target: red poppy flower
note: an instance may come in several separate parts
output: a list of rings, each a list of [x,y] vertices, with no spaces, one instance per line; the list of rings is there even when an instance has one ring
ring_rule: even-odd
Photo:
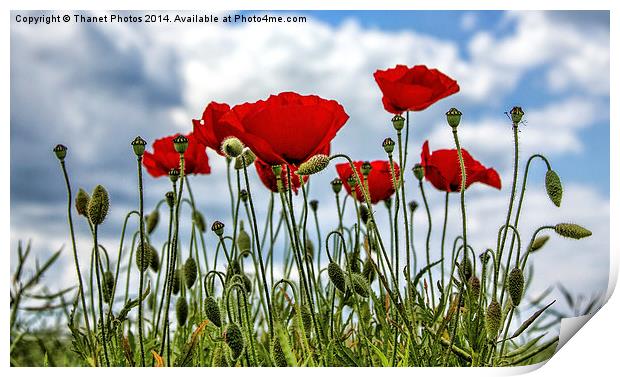
[[[449,192],[460,192],[462,175],[461,174],[457,149],[444,149],[433,151],[431,155],[429,151],[428,140],[423,145],[421,156],[421,164],[425,170],[425,177],[429,181],[439,190]],[[480,182],[501,190],[501,180],[499,175],[495,169],[486,167],[476,160],[463,148],[462,153],[465,166],[466,176],[466,188],[476,182]]]
[[[276,177],[272,169],[272,165],[266,163],[259,159],[256,159],[254,163],[256,170],[261,181],[267,188],[273,192],[278,193]],[[291,172],[291,182],[293,190],[296,194],[301,184],[298,174],[294,174],[297,169],[298,168],[292,165],[288,165]],[[286,188],[288,184],[287,170],[286,166],[282,166],[281,178],[283,186]],[[304,176],[304,182],[307,182],[309,176]]]
[[[371,161],[371,170],[368,176],[368,187],[371,203],[375,204],[380,201],[388,199],[395,191],[392,182],[392,176],[389,161],[381,160]],[[337,172],[348,194],[351,194],[351,188],[346,181],[353,173],[349,163],[346,163],[341,163],[336,165]],[[363,180],[361,169],[363,161],[354,161],[354,165],[361,180]],[[395,176],[398,180],[399,168],[398,164],[394,163]],[[360,193],[356,188],[356,197],[363,201]]]
[[[255,153],[258,158],[270,165],[275,165],[286,163],[296,166],[320,152],[325,145],[329,143],[348,119],[343,107],[337,102],[332,100],[326,100],[315,95],[306,96],[291,92],[286,92],[276,95],[272,95],[266,100],[234,106],[231,111],[224,115],[215,130],[215,134],[222,138],[227,131],[238,138]]]
[[[224,138],[231,135],[225,135],[222,137],[217,137],[214,131],[223,115],[230,111],[230,105],[223,103],[211,102],[206,106],[201,119],[192,119],[194,135],[199,142],[216,151],[218,154],[223,155],[221,151],[221,144]],[[226,133],[224,132],[220,132],[220,136]]]
[[[411,68],[404,65],[397,65],[396,67],[385,70],[377,70],[374,74],[374,78],[383,94],[382,102],[386,111],[395,114],[400,114],[406,111],[420,111],[425,109],[439,100],[459,91],[460,89],[456,81],[436,69],[429,69],[424,65],[417,65]]]
[[[180,134],[169,136],[156,140],[153,144],[153,153],[145,151],[143,158],[143,163],[150,175],[154,177],[167,176],[169,171],[174,168],[179,168],[179,155],[174,148],[173,139]],[[185,162],[185,174],[210,174],[211,170],[209,164],[205,145],[199,142],[192,132],[186,136],[188,139],[188,148],[184,154]]]

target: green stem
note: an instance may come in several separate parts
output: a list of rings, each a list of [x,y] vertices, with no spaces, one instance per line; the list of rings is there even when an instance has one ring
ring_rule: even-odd
[[[426,261],[428,267],[431,264],[430,257],[430,239],[432,231],[432,219],[422,180],[419,180],[419,186],[425,208],[427,215],[428,227],[426,238]],[[428,269],[429,280],[429,284],[431,288],[431,295],[432,305],[434,308],[435,302],[434,285],[433,281],[432,272],[432,268]]]
[[[143,203],[143,193],[142,170],[142,156],[138,156],[137,160],[138,166],[138,180],[139,202],[139,217],[140,249],[140,253],[141,260],[144,264],[145,259],[144,254],[145,250],[144,226]],[[141,299],[139,299],[138,306],[138,330],[142,367],[145,367],[145,358],[143,332],[143,303]],[[142,295],[144,284],[144,268],[139,267],[140,272],[139,279],[139,296]]]
[[[445,197],[444,220],[442,233],[441,246],[441,277],[442,287],[446,286],[445,285],[445,275],[444,267],[445,245],[445,241],[447,226],[448,217],[449,197],[449,191],[447,191]]]
[[[109,368],[110,364],[108,354],[105,327],[103,307],[103,301],[100,271],[99,260],[99,252],[97,234],[97,226],[95,223],[93,231],[94,252],[95,264],[94,268],[95,268],[99,302],[99,311],[102,340],[103,347],[106,364]]]

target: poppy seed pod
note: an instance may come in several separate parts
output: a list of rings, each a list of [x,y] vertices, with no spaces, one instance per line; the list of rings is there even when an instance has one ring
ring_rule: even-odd
[[[221,237],[223,235],[224,231],[224,225],[223,223],[219,221],[215,221],[212,225],[211,230],[219,237]]]
[[[197,211],[193,211],[192,216],[193,220],[196,225],[196,226],[201,233],[203,233],[206,231],[206,227],[204,218],[201,212]]]
[[[98,225],[102,224],[106,217],[109,209],[109,197],[107,192],[105,188],[101,185],[97,185],[94,189],[88,204],[88,216],[90,220],[94,225]]]
[[[315,212],[318,210],[318,200],[311,200],[309,203],[311,209]]]
[[[146,216],[146,230],[148,234],[152,234],[152,233],[158,225],[160,216],[159,215],[159,210],[155,210]]]
[[[235,158],[241,155],[245,146],[243,144],[238,138],[234,137],[228,137],[223,140],[221,147],[221,152],[226,156],[231,158]]]
[[[195,261],[193,257],[188,257],[185,262],[183,266],[183,270],[184,274],[185,282],[188,288],[192,287],[196,280],[197,274],[197,266]]]
[[[490,258],[489,253],[485,252],[479,255],[479,257],[483,265],[486,265],[489,261],[491,257]]]
[[[419,205],[417,201],[412,201],[408,204],[410,212],[415,212]]]
[[[393,153],[395,145],[396,144],[393,139],[389,138],[385,138],[382,143],[382,146],[387,154],[390,155]]]
[[[103,278],[103,296],[104,302],[109,303],[111,299],[112,293],[114,286],[115,280],[114,282],[114,277],[113,273],[109,270],[108,270],[104,273]]]
[[[331,185],[332,189],[335,194],[339,194],[341,192],[343,183],[341,179],[337,178],[336,178],[331,181]]]
[[[487,309],[485,316],[485,325],[488,339],[492,340],[497,338],[498,333],[500,325],[502,314],[500,304],[493,298]]]
[[[216,300],[212,296],[208,296],[205,300],[204,304],[205,306],[205,313],[208,320],[212,323],[219,328],[222,325],[220,308]]]
[[[560,207],[562,196],[563,190],[560,178],[555,171],[550,169],[546,171],[545,182],[545,186],[547,194],[551,201],[558,207]]]
[[[360,274],[355,272],[350,275],[350,283],[353,290],[360,296],[364,298],[368,298],[370,289],[368,280]]]
[[[188,314],[188,305],[186,299],[182,296],[177,299],[176,304],[176,315],[179,326],[184,326],[187,320]]]
[[[363,176],[367,177],[369,175],[372,168],[372,166],[370,162],[368,161],[364,161],[361,166],[361,169],[360,169]]]
[[[397,131],[401,131],[404,127],[405,122],[405,118],[398,114],[394,116],[391,121],[395,130]]]
[[[461,120],[462,114],[459,110],[455,108],[451,108],[447,113],[446,111],[446,116],[448,124],[453,128],[455,128],[459,126]]]
[[[187,150],[189,141],[188,138],[183,135],[177,135],[173,140],[174,148],[179,154],[183,154]]]
[[[591,236],[592,232],[576,224],[568,223],[559,223],[554,228],[555,232],[560,235],[565,237],[575,239],[579,239]]]
[[[155,272],[159,272],[158,271],[160,267],[160,259],[158,254],[155,248],[153,247],[151,247],[151,256],[150,265],[151,269]]]
[[[510,296],[512,303],[514,307],[518,306],[521,300],[523,294],[524,286],[524,276],[522,270],[517,267],[510,271],[508,278],[508,292]]]
[[[131,143],[131,145],[136,156],[140,157],[144,154],[146,145],[146,141],[139,136],[137,136]]]
[[[237,237],[237,246],[240,252],[244,252],[250,250],[251,246],[251,240],[249,235],[244,229],[244,225],[243,221],[240,221],[240,226],[239,233]]]
[[[347,184],[352,190],[356,188],[357,184],[357,178],[354,172],[347,178]]]
[[[181,269],[177,268],[173,274],[172,289],[173,294],[177,295],[179,293],[181,284],[182,273]]]
[[[67,153],[67,147],[61,144],[57,144],[53,149],[53,153],[54,152],[59,161],[64,161],[65,158]]]
[[[271,343],[271,355],[274,363],[276,367],[287,367],[288,363],[278,337],[274,336]]]
[[[145,272],[149,267],[151,263],[152,251],[152,246],[145,241],[139,243],[136,252],[136,263],[138,268],[141,272]]]
[[[243,203],[247,202],[249,196],[247,190],[243,189],[241,191],[240,189],[239,196],[240,198]]]
[[[535,238],[530,247],[531,252],[534,252],[542,248],[550,238],[551,237],[547,235],[543,235]]]
[[[513,124],[517,124],[521,121],[524,114],[524,112],[521,107],[517,106],[516,106],[511,109],[510,114]]]
[[[174,168],[173,168],[168,171],[169,180],[170,179],[172,183],[178,182],[177,181],[180,176],[180,172],[178,169]]]
[[[170,191],[165,194],[165,198],[167,203],[171,208],[174,206],[175,198],[174,192]]]
[[[277,177],[281,177],[282,169],[282,165],[280,164],[276,165],[272,165],[272,170],[275,176]]]
[[[330,262],[328,266],[328,274],[329,278],[332,283],[337,289],[343,293],[347,292],[346,291],[346,281],[344,273],[338,264],[334,262]]]
[[[302,175],[312,175],[318,173],[323,170],[328,166],[330,161],[330,157],[324,154],[318,154],[313,156],[305,162],[301,163],[295,174]]]
[[[231,351],[232,358],[235,360],[239,358],[243,351],[244,347],[244,339],[241,330],[238,325],[234,322],[229,324],[229,325],[224,334],[224,338],[226,343],[229,347]]]
[[[84,190],[80,188],[76,196],[75,201],[75,205],[77,213],[82,216],[87,217],[88,206],[90,198],[89,194]]]
[[[420,164],[415,164],[413,168],[412,168],[414,176],[420,181],[424,178],[425,171],[424,167]]]

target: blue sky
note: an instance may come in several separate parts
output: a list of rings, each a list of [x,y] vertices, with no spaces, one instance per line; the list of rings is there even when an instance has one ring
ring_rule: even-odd
[[[70,147],[68,163],[74,188],[91,189],[100,182],[109,189],[113,203],[109,221],[102,229],[102,239],[114,249],[124,214],[137,205],[133,181],[135,164],[129,143],[138,133],[148,141],[177,132],[190,132],[192,119],[199,116],[208,101],[238,103],[266,98],[269,94],[290,90],[341,101],[351,118],[332,143],[332,150],[350,154],[355,159],[384,159],[381,139],[394,136],[371,73],[398,64],[423,64],[438,68],[458,81],[462,91],[413,116],[408,165],[418,162],[421,145],[428,138],[431,149],[452,148],[451,135],[445,124],[445,111],[453,105],[465,113],[459,130],[464,147],[485,165],[497,168],[505,186],[500,192],[479,185],[468,190],[471,239],[478,249],[491,245],[506,209],[512,164],[510,123],[504,114],[515,104],[524,107],[527,122],[520,132],[522,157],[543,151],[564,182],[565,194],[562,208],[556,210],[544,195],[544,172],[538,164],[530,174],[522,231],[528,236],[540,223],[574,221],[591,228],[596,235],[580,242],[556,239],[536,259],[534,293],[559,280],[572,289],[587,296],[606,289],[609,249],[609,14],[605,12],[570,12],[316,11],[302,13],[310,17],[306,24],[204,24],[58,24],[30,26],[11,22],[11,249],[14,256],[18,240],[32,240],[34,249],[42,256],[68,243],[64,215],[64,183],[50,149],[59,142]],[[191,178],[207,222],[227,217],[228,203],[223,203],[216,193],[226,191],[223,161],[210,151],[212,176]],[[326,228],[335,224],[329,182],[335,175],[332,170],[312,179],[312,195],[320,199]],[[146,208],[151,208],[169,188],[166,180],[146,178]],[[435,222],[442,218],[442,194],[429,192]],[[455,235],[459,230],[457,200],[452,200],[449,234]],[[88,250],[88,230],[85,224],[78,224],[80,248]],[[73,274],[57,272],[55,283],[61,288],[70,284]],[[256,189],[261,204],[266,204],[267,192]],[[419,200],[419,193],[412,187],[407,198]],[[66,252],[61,261],[69,267],[72,259]],[[419,215],[420,229],[426,229],[424,219]],[[264,213],[266,205],[258,205],[259,214]]]

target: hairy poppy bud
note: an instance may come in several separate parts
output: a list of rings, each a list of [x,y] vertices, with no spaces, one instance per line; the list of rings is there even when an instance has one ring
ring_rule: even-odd
[[[64,161],[65,158],[67,153],[67,147],[61,144],[57,144],[53,149],[53,153],[54,152],[59,161]]]
[[[408,205],[411,212],[415,212],[419,205],[417,201],[410,201]]]
[[[480,294],[481,288],[481,283],[479,279],[474,275],[473,275],[469,278],[468,282],[468,286],[470,290],[471,296],[473,299],[478,300]]]
[[[76,210],[78,214],[87,217],[88,206],[90,198],[89,194],[81,188],[80,188],[76,196],[75,201]]]
[[[90,220],[94,225],[98,225],[102,224],[106,217],[109,209],[109,199],[108,194],[105,188],[101,185],[97,185],[94,189],[88,204],[88,216]]]
[[[337,289],[343,293],[346,292],[346,281],[344,273],[338,264],[334,262],[330,262],[328,266],[328,274],[329,278],[332,283]]]
[[[287,367],[288,363],[278,337],[274,336],[271,343],[271,355],[274,363],[276,367]]]
[[[223,235],[224,229],[224,225],[223,223],[219,221],[215,221],[212,225],[211,229],[216,235],[220,237]]]
[[[216,300],[212,296],[208,296],[205,300],[204,304],[205,306],[205,313],[208,320],[212,323],[219,328],[222,325],[220,308]]]
[[[247,191],[248,190],[243,189],[241,191],[240,189],[239,196],[240,198],[243,203],[247,202],[249,195]]]
[[[244,288],[246,293],[249,294],[252,292],[252,282],[250,278],[247,275],[243,274],[242,276]]]
[[[152,234],[152,233],[158,225],[160,216],[159,215],[159,210],[155,210],[146,216],[146,230],[148,234]]]
[[[236,260],[232,260],[228,266],[227,268],[226,277],[228,279],[232,278],[235,275],[241,274],[241,267],[238,261]]]
[[[193,257],[188,257],[185,262],[183,266],[183,270],[185,279],[185,282],[188,288],[191,288],[196,280],[197,274],[197,266],[195,261]]]
[[[536,237],[536,238],[532,243],[530,247],[531,252],[534,252],[542,248],[550,238],[551,237],[547,235],[543,235],[543,236]]]
[[[223,140],[221,146],[221,150],[224,155],[231,158],[235,158],[241,155],[245,146],[238,138],[234,137],[228,137]]]
[[[155,272],[158,272],[160,265],[160,259],[158,254],[155,248],[153,247],[151,247],[151,256],[150,265],[151,269]]]
[[[228,367],[230,366],[221,345],[217,344],[213,352],[212,362],[211,366],[214,367]]]
[[[385,138],[382,143],[382,146],[387,154],[390,155],[393,153],[395,145],[396,144],[393,139],[389,138]]]
[[[244,348],[244,339],[241,330],[238,325],[234,322],[229,324],[229,325],[224,334],[224,338],[226,343],[229,347],[231,351],[231,354],[234,360],[238,359],[242,353]]]
[[[369,257],[367,258],[363,265],[362,274],[368,281],[372,283],[375,280],[376,276],[376,271],[372,262]]]
[[[251,249],[251,240],[249,235],[244,229],[244,225],[243,221],[240,221],[240,226],[239,233],[237,237],[237,245],[240,252],[244,252]]]
[[[447,121],[450,127],[455,128],[459,126],[461,119],[462,114],[459,110],[455,108],[451,108],[446,114]]]
[[[498,333],[500,325],[502,314],[500,304],[493,298],[487,309],[485,316],[485,325],[488,339],[494,340],[493,339],[497,338]]]
[[[401,131],[404,127],[405,122],[405,118],[398,114],[394,116],[391,121],[392,121],[393,126],[396,131]]]
[[[418,180],[422,180],[423,179],[425,174],[425,170],[423,166],[420,164],[415,164],[412,170],[414,175]]]
[[[152,246],[145,241],[139,243],[136,252],[136,263],[138,268],[141,272],[145,272],[149,267],[151,262],[152,252]]]
[[[166,201],[169,206],[170,207],[172,208],[174,206],[175,198],[174,192],[170,191],[165,194]]]
[[[516,106],[511,109],[510,114],[513,124],[517,124],[521,121],[524,114],[524,112],[521,107]]]
[[[131,145],[136,156],[140,157],[144,154],[146,145],[146,141],[139,136],[137,136],[131,143]]]
[[[180,176],[180,172],[178,169],[174,168],[173,168],[169,170],[168,174],[169,178],[173,184],[174,183],[177,182],[177,181]]]
[[[330,161],[330,157],[326,155],[322,154],[318,154],[313,156],[305,162],[301,164],[295,174],[302,175],[310,175],[315,174],[323,170],[328,166]]]
[[[205,221],[203,216],[200,212],[196,210],[197,211],[193,211],[192,216],[193,220],[196,225],[196,226],[201,233],[205,233],[206,229]]]
[[[361,204],[359,208],[360,212],[360,216],[362,223],[367,224],[368,221],[370,217],[370,211],[368,208],[365,204]]]
[[[103,296],[104,302],[109,303],[111,299],[112,293],[114,286],[115,280],[114,282],[114,277],[113,273],[109,270],[108,270],[104,273],[103,278]]]
[[[562,236],[569,238],[575,239],[579,239],[591,236],[592,232],[576,224],[566,223],[559,223],[554,228],[556,233]]]
[[[306,305],[301,305],[300,308],[300,315],[302,322],[302,324],[306,332],[306,333],[310,333],[312,330],[312,322],[313,324],[312,318],[312,314],[309,307]]]
[[[172,289],[173,294],[177,295],[179,293],[181,284],[182,273],[181,269],[177,268],[173,274]]]
[[[183,154],[187,150],[189,141],[186,136],[181,135],[179,135],[173,139],[174,148],[179,154]]]
[[[256,156],[250,149],[246,148],[242,153],[242,154],[235,159],[234,169],[236,170],[240,170],[251,165],[256,159]]]
[[[545,181],[545,185],[546,191],[548,196],[554,204],[558,207],[560,207],[562,196],[563,191],[561,181],[559,177],[555,171],[549,169],[546,174]]]
[[[524,286],[524,276],[522,271],[516,266],[514,269],[510,271],[508,278],[508,292],[510,296],[512,303],[514,307],[518,306],[521,300],[523,294]]]
[[[305,247],[305,254],[307,259],[309,260],[313,260],[314,256],[314,245],[312,241],[308,238],[306,238]]]
[[[188,314],[188,305],[186,299],[182,296],[177,299],[176,304],[176,315],[178,323],[180,326],[184,326],[187,320]]]
[[[463,277],[467,280],[471,277],[473,272],[472,269],[472,263],[471,261],[467,256],[459,266],[459,270]]]
[[[353,290],[359,295],[364,298],[368,298],[370,289],[368,279],[367,281],[365,277],[358,273],[355,272],[350,274],[350,283]]]
[[[361,169],[360,169],[363,176],[367,177],[369,175],[372,168],[372,166],[369,161],[364,161],[361,166]]]
[[[311,200],[309,203],[311,209],[315,212],[317,211],[318,207],[318,200]]]
[[[341,179],[337,178],[336,178],[331,181],[331,186],[334,193],[337,194],[341,191],[343,183]]]

